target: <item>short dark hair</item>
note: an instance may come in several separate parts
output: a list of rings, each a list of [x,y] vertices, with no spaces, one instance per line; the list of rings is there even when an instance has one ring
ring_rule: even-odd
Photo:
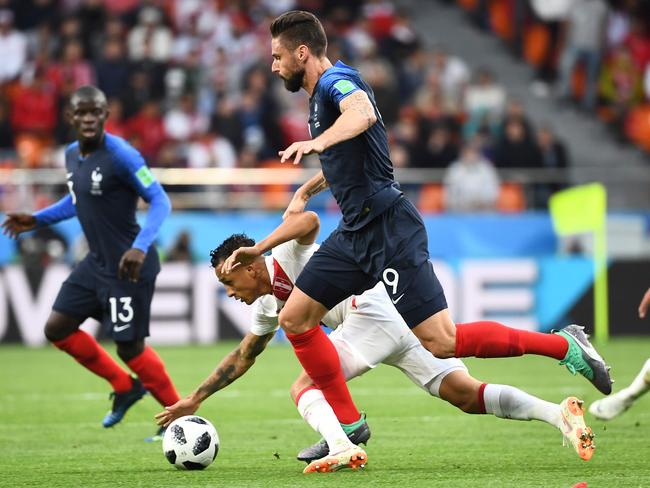
[[[307,46],[315,55],[320,57],[325,55],[327,48],[327,38],[323,26],[316,16],[310,12],[294,10],[285,13],[276,18],[270,25],[271,34],[273,38],[277,38],[281,36],[288,48],[292,50],[303,44]]]
[[[103,105],[107,105],[107,100],[104,92],[95,86],[91,85],[85,85],[78,88],[74,91],[70,97],[69,102],[71,105],[75,103],[75,101],[79,99],[86,100],[96,100]]]
[[[242,247],[250,247],[255,245],[255,240],[249,237],[245,234],[241,233],[242,234],[233,234],[225,240],[214,250],[210,251],[211,263],[212,268],[216,268],[220,261],[224,261],[236,250]]]

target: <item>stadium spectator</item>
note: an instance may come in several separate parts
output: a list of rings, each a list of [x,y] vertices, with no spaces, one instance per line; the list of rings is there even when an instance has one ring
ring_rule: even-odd
[[[568,100],[571,95],[571,85],[573,72],[578,62],[584,61],[586,68],[586,79],[582,104],[583,108],[588,111],[592,111],[595,107],[596,97],[596,88],[600,62],[604,46],[605,32],[608,8],[606,3],[602,0],[575,0],[572,4],[568,14],[568,30],[567,39],[560,63],[560,77],[558,89],[558,96],[563,100]]]
[[[172,34],[170,30],[162,24],[162,14],[157,8],[151,7],[146,7],[141,10],[138,19],[138,24],[130,32],[128,38],[129,56],[132,61],[150,60],[155,62],[162,63],[168,61],[171,55],[172,38]]]
[[[0,11],[0,58],[2,61],[0,64],[0,83],[14,80],[21,72],[24,67],[27,60],[27,39],[23,33],[14,29],[13,26],[14,14],[9,10],[4,9]]]
[[[166,256],[166,262],[186,262],[190,263],[193,262],[193,258],[191,248],[191,234],[187,231],[181,231]]]
[[[157,100],[150,100],[145,102],[140,112],[127,121],[127,130],[130,137],[133,136],[139,141],[136,147],[150,164],[156,166],[156,157],[160,149],[166,138],[163,121],[160,112],[160,106]]]
[[[109,98],[108,103],[109,117],[105,125],[106,131],[114,135],[124,138],[128,137],[128,131],[124,117],[123,105],[119,98]]]
[[[57,94],[66,100],[74,90],[81,86],[95,83],[95,75],[93,67],[83,58],[83,45],[77,40],[70,40],[64,47],[61,61],[48,67],[46,73],[46,78],[53,84]]]
[[[508,168],[541,167],[542,163],[541,154],[533,135],[527,133],[524,123],[520,120],[513,118],[506,123],[502,134],[497,142],[494,155],[494,160],[497,167],[504,168]]]
[[[236,166],[237,160],[237,155],[234,147],[228,140],[217,133],[213,131],[209,131],[195,137],[193,141],[188,145],[187,154],[188,166],[194,168],[216,167],[225,168],[231,168]]]
[[[6,102],[0,99],[0,151],[4,152],[13,150],[14,146],[14,135],[10,120],[9,110]]]
[[[98,87],[107,94],[109,98],[122,96],[125,92],[128,85],[130,71],[130,67],[128,62],[125,58],[124,46],[119,39],[108,39],[102,50],[102,56],[95,64],[95,69]]]
[[[493,165],[481,155],[479,145],[475,139],[464,148],[459,159],[450,165],[444,176],[446,207],[449,211],[460,212],[470,212],[490,210],[494,210],[499,193],[500,184],[499,177]]]
[[[623,130],[624,122],[630,108],[643,101],[643,89],[642,74],[626,48],[622,46],[612,52],[609,59],[604,65],[600,75],[599,84],[599,92],[601,100],[601,104],[610,111],[607,117],[610,126],[619,141],[623,142],[625,137]]]
[[[452,100],[454,104],[461,104],[465,88],[470,79],[470,72],[468,67],[464,61],[457,57],[449,54],[446,47],[438,46],[433,52],[433,69],[438,75],[445,98]]]
[[[33,76],[25,76],[15,91],[12,102],[12,108],[11,123],[13,131],[17,135],[21,133],[29,133],[46,138],[51,135],[56,125],[58,113],[58,100],[54,85],[46,80],[44,70],[39,67],[34,70]]]
[[[470,138],[482,128],[493,130],[497,125],[502,114],[506,103],[506,94],[504,89],[501,85],[497,83],[492,72],[486,68],[482,68],[477,71],[474,82],[469,84],[466,90],[464,104],[467,115],[467,120],[464,126],[463,131],[466,138]]]
[[[444,124],[437,124],[430,133],[427,143],[426,149],[427,153],[421,165],[417,166],[436,168],[445,168],[451,163],[457,159],[459,155],[458,145],[454,142],[450,129]]]
[[[190,95],[183,95],[180,99],[174,108],[173,108],[166,113],[163,120],[166,137],[176,141],[186,141],[206,131],[209,122],[207,118],[197,111],[194,97]]]
[[[541,164],[543,168],[563,170],[569,166],[569,156],[566,147],[562,141],[557,138],[552,128],[548,125],[542,125],[537,132],[537,142],[541,157]],[[567,186],[559,183],[539,183],[534,185],[534,202],[533,204],[535,208],[546,208],[549,196]]]

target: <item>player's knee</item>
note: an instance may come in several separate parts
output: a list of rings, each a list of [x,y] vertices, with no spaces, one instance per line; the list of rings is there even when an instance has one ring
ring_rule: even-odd
[[[67,324],[62,321],[59,317],[55,317],[51,316],[47,321],[44,328],[44,334],[48,341],[53,342],[59,341],[64,339],[77,329],[73,326],[71,324]]]
[[[442,359],[446,359],[455,357],[455,342],[449,340],[445,340],[445,338],[436,339],[432,340],[421,340],[421,342],[426,349],[437,358]]]
[[[144,341],[140,340],[124,342],[117,342],[117,353],[121,360],[125,362],[128,362],[141,354],[144,350]]]
[[[284,308],[280,313],[278,317],[278,321],[283,330],[288,334],[299,334],[305,332],[311,328],[311,326],[292,314],[285,312]]]

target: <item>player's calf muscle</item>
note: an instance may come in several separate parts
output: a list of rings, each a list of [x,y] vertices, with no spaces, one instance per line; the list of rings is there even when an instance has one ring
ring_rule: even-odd
[[[480,409],[478,392],[480,388],[481,382],[472,377],[464,371],[454,371],[445,377],[440,386],[439,393],[441,398],[466,413],[481,413]]]

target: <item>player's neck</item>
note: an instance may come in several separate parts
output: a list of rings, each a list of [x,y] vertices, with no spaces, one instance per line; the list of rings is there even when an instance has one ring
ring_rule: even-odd
[[[260,296],[272,294],[273,288],[270,274],[266,265],[266,261],[263,257],[260,261],[261,266],[260,266],[259,270],[261,286],[260,292]]]
[[[308,64],[306,67],[304,82],[303,87],[310,97],[312,96],[316,85],[325,71],[333,66],[329,59],[326,57],[318,59],[312,64]]]
[[[94,152],[100,147],[105,137],[102,132],[102,136],[95,140],[84,140],[86,141],[79,140],[79,148],[81,156],[85,157]]]

